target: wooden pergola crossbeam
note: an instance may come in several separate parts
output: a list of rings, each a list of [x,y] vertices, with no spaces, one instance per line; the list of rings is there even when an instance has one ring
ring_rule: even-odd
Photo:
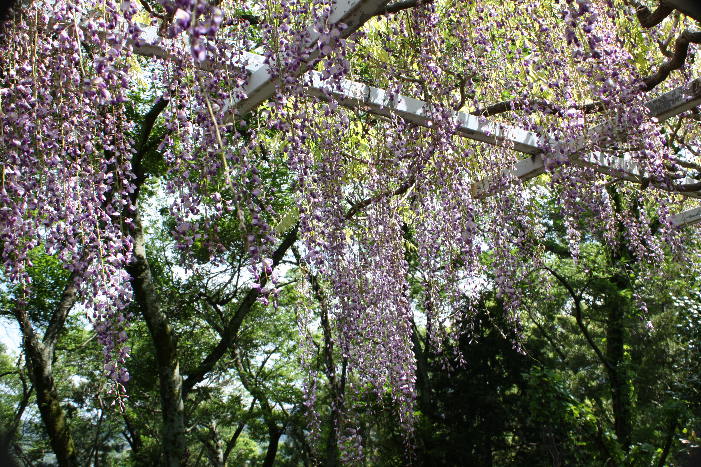
[[[575,150],[571,159],[571,163],[591,168],[597,172],[638,183],[647,180],[645,173],[636,162],[629,157],[620,157],[599,152],[587,153],[582,154]],[[701,105],[701,79],[696,79],[687,85],[682,86],[649,101],[646,105],[652,115],[661,121]],[[526,180],[533,178],[545,172],[545,161],[541,154],[536,154],[531,157],[520,160],[511,168],[502,172],[502,177]],[[701,208],[695,208],[672,216],[672,223],[676,228],[701,222]],[[494,178],[476,182],[473,186],[473,192],[477,198],[489,196],[493,191]],[[674,185],[684,185],[697,184],[698,180],[686,178],[676,181]],[[701,198],[701,191],[690,191],[681,193],[686,197]],[[661,185],[658,188],[674,192],[675,188]]]
[[[675,89],[645,103],[652,116],[662,121],[697,106],[701,105],[701,79],[696,79],[689,84]],[[638,164],[629,157],[621,157],[598,154],[582,154],[575,148],[572,152],[571,162],[578,165],[589,167],[598,172],[614,176],[631,181],[639,181],[644,175]],[[502,172],[502,177],[527,180],[545,173],[545,160],[539,153],[529,158],[520,160],[512,167]],[[478,198],[488,196],[492,191],[493,179],[487,179],[475,183],[473,191]],[[592,133],[598,132],[599,128],[593,128]],[[687,196],[694,196],[694,193],[686,193]]]
[[[340,81],[340,86],[335,86],[323,79],[321,73],[313,71],[307,74],[307,94],[323,98],[334,98],[340,105],[350,108],[359,108],[373,114],[388,116],[396,115],[407,121],[429,128],[434,124],[433,113],[434,107],[429,103],[410,97],[399,94],[393,95],[382,89],[346,79]],[[479,117],[463,112],[450,112],[449,118],[455,126],[456,133],[473,140],[495,145],[505,145],[517,151],[529,154],[535,154],[540,152],[538,137],[535,133],[520,128],[494,123],[485,118]]]
[[[323,74],[313,71],[305,75],[306,90],[308,94],[323,98],[334,98],[340,105],[351,108],[360,108],[370,113],[387,116],[396,115],[404,119],[428,128],[433,125],[432,106],[423,101],[399,94],[392,96],[386,91],[375,87],[349,80],[341,80],[338,85],[333,85],[323,78]],[[519,161],[513,168],[506,171],[508,175],[524,180],[543,174],[546,169],[538,136],[534,133],[523,129],[497,123],[462,112],[452,112],[452,119],[456,127],[456,133],[470,139],[496,145],[505,146],[532,156]],[[576,164],[589,167],[598,172],[635,182],[645,181],[645,174],[638,164],[629,157],[619,157],[602,153],[585,153],[575,150],[572,162]],[[701,78],[685,86],[680,87],[651,100],[646,104],[652,115],[662,121],[701,104]],[[472,192],[478,197],[488,196],[490,180],[476,182]],[[701,198],[701,192],[685,192],[686,196]],[[692,178],[675,182],[681,184],[696,183]]]
[[[345,38],[357,30],[369,19],[388,4],[389,0],[336,0],[333,6],[327,21],[328,25],[344,24],[345,28],[340,31],[340,37]],[[273,95],[278,85],[279,78],[272,75],[268,67],[264,66],[257,68],[251,75],[243,90],[247,97],[233,104],[230,114],[225,117],[225,122],[234,118],[234,111],[239,114],[246,114],[257,107]],[[300,75],[308,69],[308,65],[319,57],[321,52],[318,42],[321,34],[312,28],[308,35],[307,43],[302,46],[307,50],[306,63],[302,63],[298,71]]]
[[[352,109],[360,108],[370,113],[387,116],[395,115],[422,126],[430,128],[433,124],[431,104],[400,94],[392,96],[385,90],[343,78],[337,86],[324,79],[321,73],[310,70],[303,77],[306,93],[325,99],[333,98],[341,105]],[[508,147],[516,151],[531,155],[532,157],[520,160],[510,169],[505,169],[504,174],[526,181],[545,172],[545,166],[539,137],[534,132],[498,123],[463,112],[452,112],[452,119],[456,127],[456,133],[472,140]],[[646,103],[652,115],[660,120],[664,120],[701,104],[701,78],[687,85],[673,90]],[[592,167],[596,171],[637,181],[641,175],[634,162],[624,158],[581,155],[573,162]],[[267,72],[263,56],[247,52],[239,64],[249,70],[252,76],[261,76]],[[142,46],[137,53],[165,58],[165,51],[154,46]],[[477,196],[487,195],[490,180],[477,182],[474,190]],[[238,101],[230,105],[241,110],[246,101]]]
[[[302,76],[306,94],[326,100],[335,100],[339,105],[352,109],[360,109],[372,114],[386,116],[398,116],[407,121],[429,128],[434,124],[433,112],[434,108],[431,104],[402,94],[391,94],[385,90],[355,81],[343,79],[337,83],[333,83],[323,77],[322,73],[315,71],[309,71]],[[495,123],[485,118],[476,116],[463,112],[450,112],[449,117],[455,126],[456,133],[473,140],[495,145],[502,145],[527,154],[536,154],[541,152],[538,136],[534,133],[517,127]],[[243,55],[239,65],[244,67],[254,76],[265,68],[263,56],[246,51]]]
[[[671,222],[672,226],[679,228],[684,226],[696,224],[701,222],[701,206],[695,208],[684,211],[671,217]]]
[[[646,105],[652,115],[662,121],[701,105],[701,77],[684,86],[679,87],[647,102]],[[573,163],[591,168],[598,172],[634,182],[640,182],[645,180],[645,175],[638,164],[629,157],[622,157],[596,152],[594,153],[577,154],[572,159]],[[502,176],[518,178],[524,181],[545,173],[545,161],[540,153],[528,158],[520,160],[513,167],[502,172]],[[695,224],[701,222],[701,206],[678,214],[672,217],[672,225],[679,227]],[[488,180],[477,181],[473,186],[473,192],[477,198],[489,196],[492,192],[493,180]],[[698,183],[698,180],[686,178],[675,182],[680,185]],[[690,191],[682,194],[689,197],[701,198],[701,191]],[[660,186],[659,188],[674,191],[673,187]]]
[[[661,121],[665,120],[686,111],[701,105],[701,78],[697,78],[689,83],[674,89],[662,95],[647,102],[646,105],[652,115]]]
[[[350,80],[344,79],[335,84],[324,79],[320,72],[309,71],[299,78],[304,80],[306,93],[324,99],[334,99],[341,105],[352,109],[359,108],[377,115],[396,116],[428,128],[433,126],[433,106],[426,102],[399,94],[392,94],[382,89]],[[452,112],[451,118],[457,134],[470,139],[494,145],[504,146],[532,156],[516,163],[513,167],[502,172],[503,177],[527,180],[545,173],[545,163],[539,138],[535,133],[519,128],[492,122],[487,119],[462,112]],[[246,52],[239,64],[249,70],[251,78],[244,89],[249,98],[232,103],[228,117],[233,119],[233,108],[240,114],[245,114],[272,96],[277,85],[264,62],[264,56]],[[627,157],[620,157],[598,153],[585,153],[575,148],[570,162],[591,168],[597,172],[636,182],[642,181],[646,176],[636,162]],[[701,104],[701,79],[696,79],[687,85],[677,88],[645,103],[650,113],[661,121],[697,106]],[[345,18],[358,28],[387,2],[386,1],[343,1],[340,8],[332,18]],[[134,48],[137,54],[168,59],[168,54],[157,46],[144,45]],[[493,179],[477,181],[473,186],[473,192],[477,198],[488,196],[492,191]],[[693,210],[675,216],[675,226],[698,222],[699,215]],[[684,192],[685,196],[701,198],[701,192]],[[685,179],[680,183],[693,183],[697,180]],[[318,50],[312,43],[311,49]],[[315,57],[312,52],[310,60]]]

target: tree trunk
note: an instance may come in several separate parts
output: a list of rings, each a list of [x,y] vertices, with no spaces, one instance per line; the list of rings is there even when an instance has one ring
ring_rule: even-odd
[[[49,436],[51,445],[60,466],[65,467],[78,466],[75,446],[60,403],[52,375],[44,371],[46,366],[33,361],[32,365],[33,383],[35,388],[38,405],[43,423]]]
[[[52,354],[51,349],[42,344],[36,336],[25,311],[19,309],[18,318],[23,334],[23,342],[26,354],[32,383],[36,393],[37,403],[43,423],[48,435],[52,449],[56,455],[59,466],[64,467],[77,467],[78,463],[75,447],[65,415],[60,403],[52,372]]]
[[[162,434],[163,464],[170,467],[180,466],[185,459],[186,449],[182,386],[177,349],[177,340],[173,330],[160,308],[160,302],[146,256],[144,234],[138,207],[138,200],[140,189],[147,177],[143,164],[152,130],[158,117],[168,104],[170,100],[159,97],[144,117],[136,147],[137,151],[132,160],[132,166],[135,176],[135,189],[130,196],[132,204],[137,210],[134,216],[133,241],[133,259],[126,269],[130,276],[135,299],[146,322],[154,346],[159,379],[162,416]]]
[[[147,324],[155,350],[160,389],[163,428],[162,432],[163,464],[169,467],[181,466],[185,457],[186,449],[184,415],[184,407],[182,395],[182,382],[177,351],[177,340],[173,330],[160,308],[160,303],[146,256],[145,243],[140,217],[137,212],[133,234],[134,242],[134,259],[127,269],[130,275],[135,299]]]
[[[613,286],[610,298],[606,304],[607,308],[606,339],[606,359],[608,363],[606,366],[610,384],[612,399],[612,408],[614,416],[614,427],[619,442],[624,451],[628,452],[631,444],[632,428],[632,389],[628,379],[628,373],[625,361],[625,318],[631,307],[630,299],[623,294],[629,286],[630,280],[623,270],[625,262],[632,262],[634,257],[629,249],[624,225],[619,221],[617,226],[620,248],[611,255],[611,265],[618,270],[610,279]],[[623,199],[614,187],[608,187],[607,191],[611,197],[616,213],[621,213],[623,209]],[[636,211],[640,208],[635,203],[632,208]]]
[[[276,426],[270,426],[268,432],[269,430],[269,443],[267,449],[265,458],[263,463],[263,467],[273,467],[278,448],[280,438],[283,432],[284,431]]]
[[[624,350],[625,340],[625,332],[624,323],[625,313],[628,306],[628,299],[622,295],[625,285],[625,278],[618,275],[613,279],[616,286],[614,299],[609,303],[606,333],[606,357],[610,364],[608,369],[612,398],[612,407],[614,418],[614,427],[619,442],[624,451],[628,451],[631,443],[632,425],[632,398],[631,389],[627,375]]]
[[[78,465],[75,445],[68,426],[65,414],[61,406],[53,375],[52,368],[55,345],[69,313],[76,300],[77,294],[77,276],[75,272],[69,277],[59,301],[50,318],[43,340],[38,337],[30,320],[24,303],[21,301],[16,305],[15,316],[23,335],[23,344],[31,381],[34,387],[38,407],[53,450],[61,467],[72,467]]]
[[[225,452],[223,443],[215,422],[213,421],[209,427],[207,432],[201,434],[201,440],[211,467],[226,467]]]
[[[329,435],[326,444],[324,459],[324,466],[329,467],[338,465],[339,456],[338,437],[338,423],[339,415],[337,409],[332,408],[330,418]]]
[[[418,392],[417,397],[420,410],[430,418],[435,417],[435,405],[432,401],[429,374],[429,366],[427,356],[427,340],[422,346],[421,337],[415,323],[412,322],[412,334],[411,336],[416,363],[416,376],[417,380],[416,387]]]

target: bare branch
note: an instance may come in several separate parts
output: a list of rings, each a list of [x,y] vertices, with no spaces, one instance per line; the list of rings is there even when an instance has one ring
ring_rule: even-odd
[[[433,2],[433,0],[402,0],[391,4],[387,6],[376,13],[376,15],[383,15],[394,14],[402,11],[408,9],[416,7],[424,4],[428,4]]]
[[[636,15],[641,25],[645,28],[651,28],[662,22],[666,18],[675,10],[673,8],[664,4],[660,4],[652,13],[646,6],[642,5],[637,6],[636,11]]]
[[[579,328],[590,346],[594,351],[601,363],[611,372],[615,371],[615,369],[593,340],[583,320],[583,312],[581,304],[581,295],[576,293],[574,289],[568,281],[561,275],[552,269],[546,266],[542,267],[551,273],[565,288],[573,299],[575,312],[575,318]]]
[[[562,107],[540,99],[514,99],[497,103],[489,106],[483,109],[477,109],[470,114],[486,117],[491,116],[510,111],[523,110],[540,111],[554,115],[565,116],[565,113],[569,108],[582,111],[585,113],[593,113],[605,110],[605,105],[601,102],[582,104],[567,108]]]
[[[701,165],[691,162],[685,161],[681,159],[673,157],[670,157],[670,160],[674,163],[680,166],[688,169],[697,170],[697,171],[701,172]],[[683,145],[686,146],[686,144]]]
[[[671,58],[663,63],[655,73],[643,79],[643,91],[649,91],[666,79],[672,71],[682,68],[686,60],[690,43],[701,43],[701,32],[687,29],[680,34],[675,41],[674,53]]]

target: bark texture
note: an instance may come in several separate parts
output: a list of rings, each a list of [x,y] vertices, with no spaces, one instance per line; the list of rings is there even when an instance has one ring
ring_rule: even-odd
[[[186,448],[184,410],[182,391],[182,379],[180,371],[177,348],[177,339],[173,330],[162,310],[145,251],[145,242],[141,220],[138,213],[135,218],[135,226],[133,235],[134,249],[132,262],[127,266],[127,271],[130,275],[135,300],[146,323],[154,346],[160,387],[160,397],[162,413],[162,430],[163,464],[169,467],[176,467],[182,465],[185,455]]]
[[[77,298],[77,274],[72,274],[68,279],[60,300],[52,313],[43,339],[38,336],[31,322],[25,305],[22,301],[16,305],[15,316],[22,332],[22,339],[31,381],[36,394],[37,403],[42,420],[47,432],[52,449],[56,455],[59,466],[64,467],[78,466],[77,453],[64,410],[61,406],[54,379],[52,365],[54,357],[55,346],[60,332],[63,328],[67,317]]]

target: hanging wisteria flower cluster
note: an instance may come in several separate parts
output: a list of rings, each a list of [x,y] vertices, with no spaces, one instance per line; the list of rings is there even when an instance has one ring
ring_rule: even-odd
[[[16,15],[11,25],[5,25],[3,36],[1,105],[0,156],[0,238],[4,274],[17,286],[16,299],[21,302],[29,285],[29,251],[40,245],[61,260],[66,268],[75,273],[89,318],[94,324],[105,353],[105,369],[119,387],[129,379],[123,364],[130,350],[125,346],[127,319],[124,310],[132,298],[124,266],[130,257],[131,243],[128,232],[133,215],[130,194],[134,189],[131,168],[132,145],[128,135],[131,128],[123,109],[130,83],[126,59],[129,55],[128,41],[137,33],[129,24],[136,11],[133,4],[107,1],[98,12],[90,2],[34,2],[30,8]]]

